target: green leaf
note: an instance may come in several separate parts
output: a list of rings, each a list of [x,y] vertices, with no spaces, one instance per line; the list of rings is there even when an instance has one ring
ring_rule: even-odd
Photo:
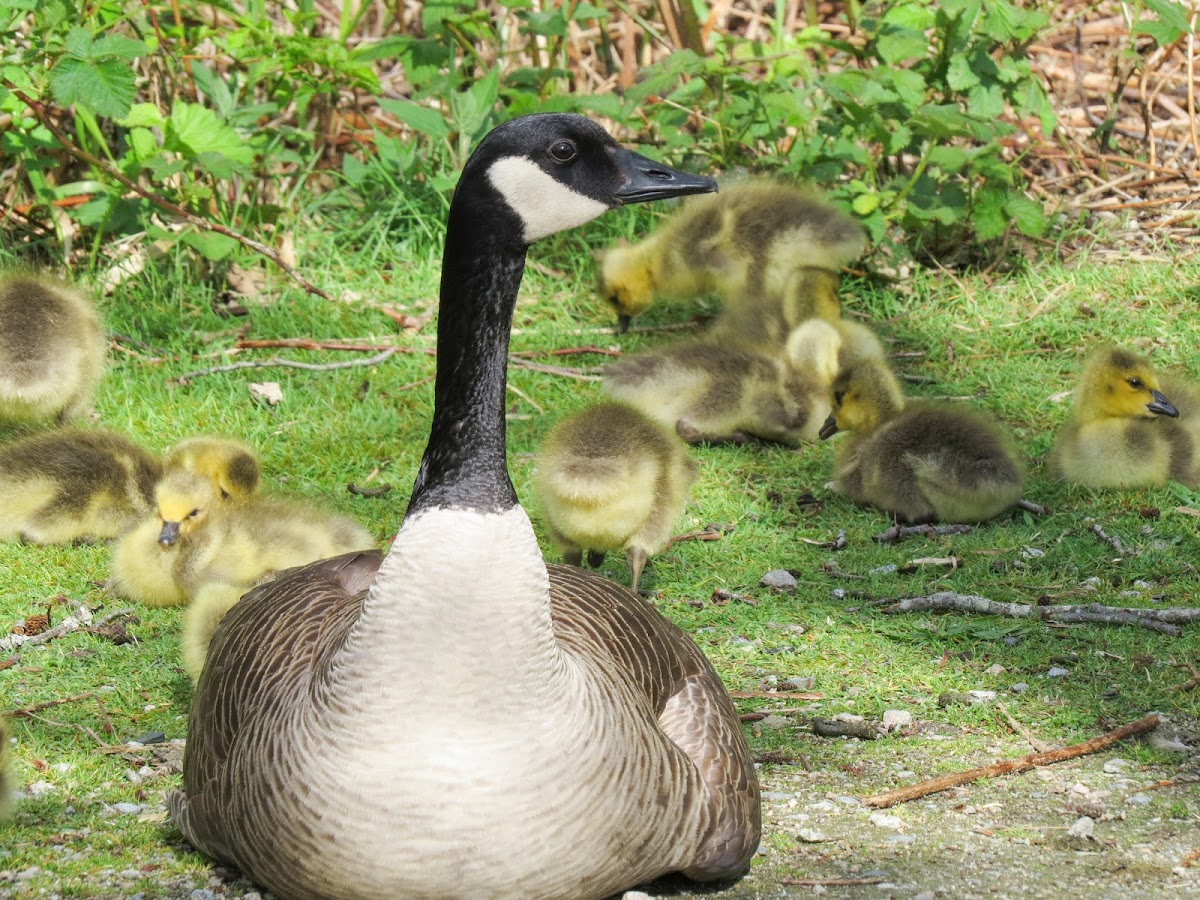
[[[133,105],[127,115],[118,120],[118,124],[128,128],[147,128],[156,127],[160,128],[165,126],[165,120],[157,106],[151,103],[139,103]]]
[[[227,122],[234,109],[235,103],[228,86],[223,78],[209,67],[198,62],[193,62],[191,71],[198,87],[208,99],[221,119]]]
[[[969,119],[953,104],[927,104],[916,111],[908,124],[917,132],[937,140],[968,135],[971,131]]]
[[[106,58],[123,59],[133,59],[151,54],[151,50],[144,42],[121,34],[110,34],[102,37],[91,47],[91,58],[96,59]]]
[[[886,63],[893,64],[909,60],[925,58],[930,52],[930,42],[923,32],[913,31],[906,29],[889,29],[877,37],[876,50],[880,58]]]
[[[967,153],[959,147],[944,145],[935,147],[930,150],[929,159],[931,165],[935,166],[948,174],[954,174],[961,170],[967,161]]]
[[[221,122],[213,111],[203,106],[179,101],[173,107],[168,121],[164,145],[168,149],[181,152],[199,162],[219,177],[225,177],[238,171],[247,172],[254,160],[254,151],[233,128]]]
[[[972,115],[985,120],[996,119],[1005,112],[1005,103],[1003,93],[998,85],[977,85],[968,91],[967,111]]]
[[[1044,211],[1040,204],[1023,194],[1019,193],[1010,193],[1004,201],[1004,210],[1012,219],[1019,231],[1026,235],[1035,236],[1041,235],[1045,231],[1046,223]]]
[[[571,12],[571,18],[573,21],[596,20],[604,20],[610,18],[610,14],[608,10],[601,6],[596,6],[584,0],[581,1],[575,7]]]
[[[94,41],[91,32],[81,26],[75,26],[68,31],[64,44],[66,53],[69,58],[82,61],[90,58]]]
[[[201,231],[187,231],[180,236],[180,240],[200,252],[202,256],[211,261],[218,261],[228,256],[237,246],[238,242],[234,239],[227,236],[213,232]]]
[[[868,216],[876,210],[880,204],[880,199],[878,195],[874,193],[864,193],[856,196],[851,205],[854,213],[862,217]]]
[[[946,75],[947,84],[955,91],[964,91],[979,84],[981,80],[972,69],[969,61],[966,56],[956,55],[950,59]]]
[[[159,144],[153,132],[145,128],[135,128],[130,130],[127,138],[131,149],[134,155],[139,162],[147,160],[159,152]]]
[[[51,90],[57,102],[64,106],[77,104],[90,110],[98,115],[119,119],[129,114],[135,94],[135,82],[133,70],[125,63],[115,60],[108,60],[99,62],[85,61],[68,56],[60,58],[49,74]]]
[[[1008,220],[1004,210],[1004,192],[993,190],[983,190],[977,194],[971,218],[977,236],[980,241],[989,241],[1002,235],[1007,228]]]
[[[1171,43],[1191,32],[1187,14],[1188,5],[1172,0],[1145,0],[1145,6],[1158,16],[1159,23],[1138,22],[1139,30],[1143,30],[1141,26],[1155,25],[1157,30],[1167,39],[1163,40],[1148,29],[1143,29],[1150,33],[1163,45]]]
[[[499,92],[499,67],[493,67],[485,76],[474,83],[467,91],[454,93],[450,97],[450,108],[459,132],[469,138],[475,138],[482,130],[489,120]]]
[[[383,109],[417,132],[436,139],[449,137],[450,129],[442,113],[429,107],[421,106],[408,100],[387,98],[380,98],[379,103]]]

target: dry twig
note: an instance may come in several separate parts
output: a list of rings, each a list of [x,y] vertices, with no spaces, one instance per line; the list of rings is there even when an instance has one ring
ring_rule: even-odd
[[[1159,725],[1158,715],[1150,715],[1085,742],[1067,747],[1032,754],[1018,760],[1001,761],[991,765],[951,774],[865,798],[863,802],[872,808],[884,808],[919,798],[983,778],[1023,772],[1036,767],[1051,764],[1097,752],[1125,739],[1152,731]]]
[[[897,524],[873,537],[876,542],[885,543],[896,542],[911,536],[921,536],[930,537],[970,533],[973,527],[966,524],[956,524],[938,525],[924,524],[908,526]]]
[[[370,367],[383,362],[395,354],[396,348],[390,347],[374,356],[366,359],[356,359],[325,363],[310,363],[273,357],[267,360],[244,361],[192,371],[179,376],[175,379],[177,383],[184,384],[198,377],[240,370],[273,367],[295,368],[310,371],[323,371],[343,369],[355,367]]]

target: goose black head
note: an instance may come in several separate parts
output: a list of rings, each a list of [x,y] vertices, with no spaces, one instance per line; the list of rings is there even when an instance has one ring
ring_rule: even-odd
[[[599,125],[581,116],[570,114],[536,114],[513,119],[497,127],[481,141],[464,170],[459,186],[459,193],[482,181],[495,191],[519,224],[520,234],[525,245],[544,236],[582,224],[619,205],[716,191],[713,179],[676,170],[622,147]]]

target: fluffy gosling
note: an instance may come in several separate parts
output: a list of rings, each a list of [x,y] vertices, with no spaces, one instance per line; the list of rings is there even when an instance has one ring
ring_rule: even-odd
[[[95,387],[102,375],[106,353],[106,338],[93,303],[78,290],[57,279],[21,272],[0,276],[0,419],[19,424],[53,421],[62,424],[86,414]]]
[[[787,333],[805,319],[818,316],[833,320],[840,315],[837,271],[863,253],[866,234],[856,222],[821,199],[793,186],[769,180],[749,180],[723,187],[720,193],[689,199],[680,210],[640,244],[611,247],[600,255],[600,292],[615,310],[622,327],[653,304],[655,297],[683,299],[710,293],[719,298],[725,306],[718,322],[723,331],[772,344],[782,343]]]
[[[844,343],[837,326],[820,319],[811,319],[792,331],[782,354],[767,355],[701,338],[681,342],[618,360],[606,368],[603,387],[612,398],[631,404],[650,417],[672,428],[688,443],[746,442],[756,438],[794,446],[814,440],[831,408],[830,388],[838,371]]]
[[[1072,417],[1059,433],[1047,459],[1048,469],[1055,477],[1096,489],[1160,486],[1173,479],[1195,488],[1200,482],[1197,449],[1200,445],[1200,404],[1195,386],[1176,380],[1163,381],[1146,357],[1121,348],[1108,346],[1091,354],[1083,367],[1075,393]]]
[[[0,445],[0,540],[17,539],[36,544],[54,544],[97,541],[116,537],[149,511],[152,505],[154,486],[161,474],[161,461],[120,434],[108,430],[67,428],[38,434]]]
[[[120,595],[153,606],[184,604],[192,598],[203,584],[217,582],[241,587],[243,592],[266,574],[346,552],[371,548],[374,542],[368,532],[351,519],[296,502],[269,498],[249,498],[235,504],[222,503],[212,481],[185,469],[166,473],[155,489],[155,511],[126,534],[114,548],[111,586]]]
[[[250,496],[258,490],[260,479],[260,465],[254,450],[244,442],[233,438],[213,436],[196,436],[179,441],[168,450],[165,457],[165,465],[167,469],[179,468],[188,470],[210,479],[217,488],[223,499],[239,500]]]
[[[591,406],[562,421],[549,433],[541,449],[534,484],[551,537],[561,549],[566,563],[580,566],[584,549],[590,550],[589,561],[597,565],[607,551],[625,549],[632,587],[636,593],[646,561],[665,547],[682,510],[695,477],[695,468],[680,440],[666,428],[629,405],[609,402]]]
[[[937,521],[957,523],[984,521],[999,514],[1020,500],[1025,478],[1012,441],[992,416],[955,405],[906,400],[891,369],[881,359],[867,359],[851,365],[834,383],[834,409],[819,433],[823,440],[840,431],[849,432],[848,439],[837,450],[833,486],[851,500],[888,511],[901,521],[919,523]]]

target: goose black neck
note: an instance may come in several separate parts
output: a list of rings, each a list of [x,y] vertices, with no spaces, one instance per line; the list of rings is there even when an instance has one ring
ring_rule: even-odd
[[[472,183],[464,176],[454,197],[448,219],[441,281],[434,411],[431,432],[408,508],[408,515],[434,507],[468,509],[484,512],[502,512],[518,504],[507,470],[505,403],[507,358],[512,319],[527,252],[520,221],[488,184]]]

